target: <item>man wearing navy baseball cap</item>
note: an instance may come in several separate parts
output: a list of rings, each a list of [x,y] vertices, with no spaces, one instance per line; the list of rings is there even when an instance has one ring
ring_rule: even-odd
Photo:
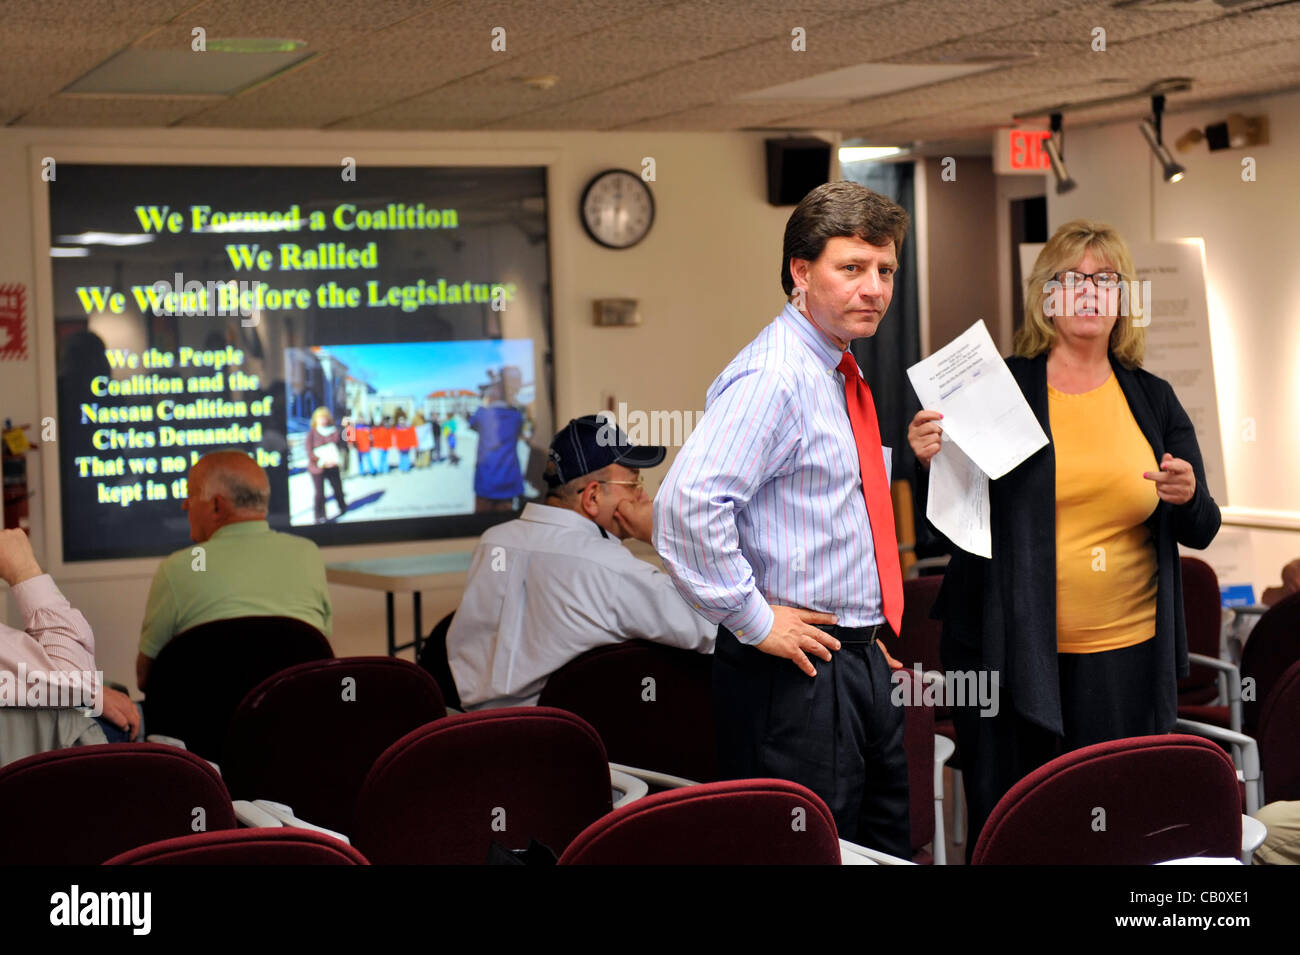
[[[463,707],[471,709],[535,704],[549,675],[588,649],[629,639],[645,639],[706,653],[711,652],[717,630],[685,602],[668,576],[621,545],[628,537],[650,543],[654,506],[645,491],[641,469],[661,465],[667,453],[663,446],[634,446],[611,420],[594,414],[571,420],[551,441],[545,477],[549,490],[544,504],[528,503],[518,519],[494,526],[480,538],[469,573],[465,593],[447,635],[447,655]]]

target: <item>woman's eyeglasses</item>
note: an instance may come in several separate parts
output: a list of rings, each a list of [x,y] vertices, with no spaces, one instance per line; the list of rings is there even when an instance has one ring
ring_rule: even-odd
[[[1117,287],[1121,284],[1123,277],[1119,272],[1112,270],[1106,270],[1094,273],[1086,273],[1074,270],[1058,273],[1053,277],[1066,288],[1074,288],[1082,286],[1085,282],[1091,279],[1096,287],[1108,289]]]

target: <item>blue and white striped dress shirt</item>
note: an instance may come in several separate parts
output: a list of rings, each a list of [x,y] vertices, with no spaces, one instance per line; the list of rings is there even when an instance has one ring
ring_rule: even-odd
[[[772,603],[834,614],[841,626],[862,627],[884,622],[881,595],[855,440],[848,414],[843,376],[836,371],[843,353],[789,303],[780,315],[734,358],[709,389],[705,413],[679,453],[656,498],[653,541],[665,567],[686,599],[707,619],[727,627],[742,643],[755,644],[769,635],[773,621]],[[884,451],[887,472],[891,453]]]

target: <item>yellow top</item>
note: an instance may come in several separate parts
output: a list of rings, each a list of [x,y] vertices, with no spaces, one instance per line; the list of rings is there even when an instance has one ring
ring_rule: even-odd
[[[1057,619],[1059,652],[1092,653],[1133,646],[1155,636],[1157,559],[1150,531],[1143,523],[1159,505],[1154,483],[1142,474],[1159,470],[1152,449],[1139,428],[1113,373],[1100,387],[1082,394],[1065,394],[1049,386],[1049,411],[1056,466]]]

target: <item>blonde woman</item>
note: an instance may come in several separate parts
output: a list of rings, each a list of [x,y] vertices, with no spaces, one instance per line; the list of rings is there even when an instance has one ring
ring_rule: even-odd
[[[343,490],[340,469],[344,436],[342,430],[336,426],[331,412],[325,407],[317,407],[311,417],[311,426],[306,437],[306,450],[308,471],[313,478],[315,491],[315,523],[325,523],[326,517],[324,481],[329,481],[333,490],[334,499],[339,509],[339,517],[346,513],[348,509]]]
[[[1026,283],[1026,318],[1006,362],[1050,443],[990,486],[992,557],[988,560],[957,550],[948,569],[932,616],[943,620],[941,651],[944,668],[998,677],[999,706],[995,715],[982,715],[975,706],[953,709],[970,814],[969,854],[992,807],[1018,779],[1062,752],[1105,740],[1169,732],[1176,718],[1177,679],[1188,671],[1178,544],[1204,549],[1218,532],[1221,514],[1207,487],[1194,429],[1169,383],[1142,369],[1145,318],[1133,315],[1134,268],[1127,245],[1112,227],[1077,219],[1062,226],[1043,248]],[[940,450],[939,414],[922,410],[909,426],[909,443],[924,469]]]

